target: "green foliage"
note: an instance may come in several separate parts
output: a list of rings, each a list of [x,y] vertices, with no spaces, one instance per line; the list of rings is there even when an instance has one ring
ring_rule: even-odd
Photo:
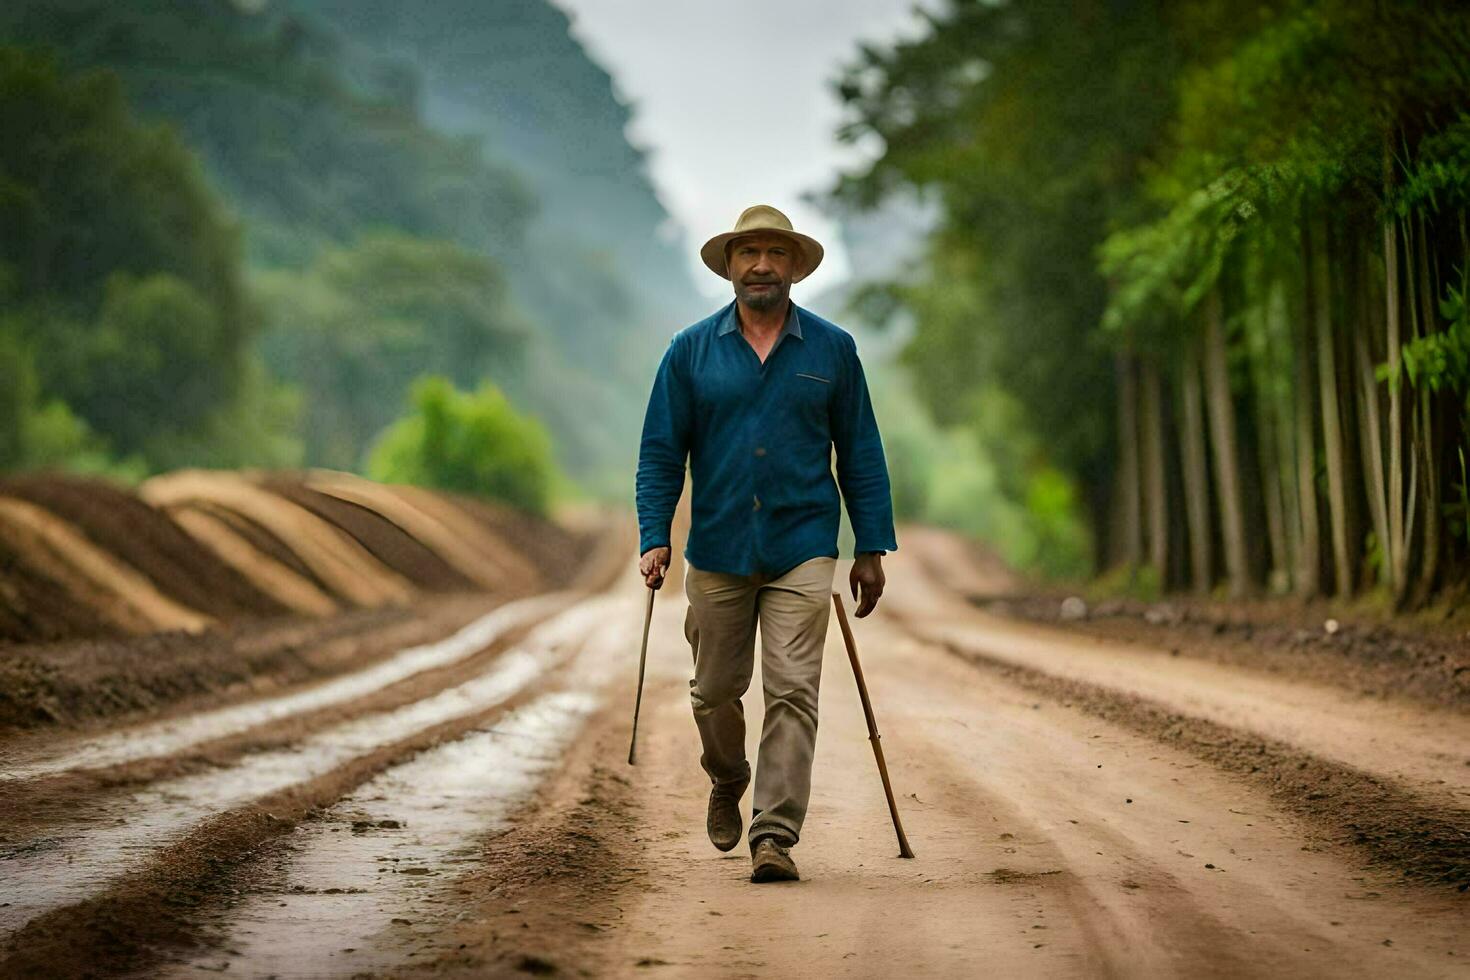
[[[354,469],[372,438],[394,419],[414,379],[423,374],[445,375],[453,385],[469,388],[485,376],[507,384],[521,375],[528,329],[510,299],[501,273],[495,261],[444,241],[428,241],[386,232],[370,235],[351,246],[324,249],[311,266],[299,272],[282,270],[260,274],[257,287],[269,326],[262,347],[273,374],[302,389],[307,462],[343,469]]]
[[[69,65],[107,69],[121,82],[134,106],[151,117],[168,119],[197,150],[217,185],[248,219],[254,256],[270,264],[299,264],[324,242],[348,240],[367,227],[393,226],[410,233],[452,238],[472,246],[516,241],[535,206],[523,182],[506,168],[488,164],[475,140],[446,137],[424,126],[412,97],[405,100],[400,87],[373,86],[371,92],[348,81],[341,40],[275,5],[266,13],[253,16],[227,1],[191,4],[186,17],[178,4],[148,0],[119,4],[104,0],[13,0],[0,11],[0,38],[57,50]],[[168,228],[167,215],[160,215],[160,230]]]
[[[1087,584],[1083,594],[1089,601],[1096,603],[1108,598],[1127,597],[1146,602],[1157,601],[1163,594],[1161,576],[1152,564],[1144,563],[1132,569],[1122,565],[1108,568]]]
[[[1331,323],[1342,323],[1383,299],[1356,291],[1358,243],[1373,244],[1386,214],[1409,220],[1440,257],[1465,251],[1464,212],[1470,187],[1470,19],[1452,2],[1305,0],[1263,5],[1247,0],[1098,4],[1081,0],[952,0],[923,36],[881,49],[865,46],[836,84],[850,114],[841,137],[874,142],[882,152],[867,170],[842,178],[836,197],[869,206],[898,189],[936,193],[946,217],[931,239],[929,277],[887,289],[918,325],[904,358],[924,380],[921,396],[939,419],[972,427],[987,452],[999,452],[997,490],[1037,527],[1051,497],[1030,487],[1052,470],[1081,491],[1096,523],[1115,484],[1113,351],[1159,363],[1170,386],[1174,367],[1196,344],[1204,298],[1221,296],[1234,389],[1271,411],[1290,401],[1298,365],[1316,353],[1300,331],[1306,313],[1304,249],[1326,251]],[[1442,302],[1443,323],[1426,324],[1403,350],[1404,375],[1437,391],[1465,386],[1464,286],[1445,288],[1435,257],[1426,272]],[[1242,452],[1253,455],[1254,426],[1241,425]]]
[[[518,414],[495,385],[484,383],[474,393],[458,392],[447,378],[429,375],[413,385],[412,402],[414,411],[388,429],[372,449],[367,468],[370,476],[379,481],[405,483],[495,497],[534,513],[545,514],[555,476],[548,434],[537,420]]]
[[[1033,528],[1003,549],[1046,563],[1056,554],[1077,555],[1071,537],[1031,510],[1030,484],[1053,471],[1082,486],[1104,480],[1113,444],[1111,352],[1096,332],[1109,291],[1096,266],[1095,250],[1112,226],[1142,211],[1132,194],[1143,158],[1160,138],[1176,62],[1167,38],[1168,4],[1102,5],[1051,0],[1006,3],[960,0],[932,20],[927,35],[883,50],[866,46],[836,85],[850,112],[840,137],[878,142],[885,150],[867,172],[845,176],[834,193],[847,202],[870,205],[903,184],[934,192],[943,202],[945,218],[931,241],[927,276],[893,291],[916,320],[916,331],[903,359],[925,383],[919,389],[924,404],[941,422],[973,424],[1003,410],[983,444],[1007,461],[995,468],[1003,500]],[[1073,496],[1065,527],[1084,528],[1081,497]],[[990,406],[977,414],[977,392]]]
[[[204,341],[226,367],[240,352],[248,327],[239,272],[238,237],[206,186],[193,158],[172,131],[160,126],[142,127],[130,117],[115,76],[102,71],[64,78],[53,59],[13,47],[0,47],[0,117],[6,119],[6,139],[0,142],[0,240],[0,262],[13,272],[12,297],[18,303],[45,303],[86,319],[102,304],[107,279],[119,271],[139,276],[166,272],[195,289],[214,310],[215,322]]]
[[[1454,499],[1445,509],[1451,535],[1463,538],[1466,544],[1470,546],[1470,470],[1467,470],[1466,455],[1463,447],[1457,447],[1457,457],[1459,466],[1458,479],[1453,482]]]
[[[1087,527],[1080,517],[1074,480],[1046,462],[1039,443],[1012,429],[1021,408],[997,389],[973,400],[967,412],[956,412],[948,422],[938,426],[921,407],[914,386],[899,374],[872,372],[874,399],[883,405],[883,434],[896,517],[963,531],[986,542],[1013,567],[1029,569],[1042,576],[1065,578],[1084,574],[1091,562]]]
[[[245,462],[232,430],[218,426],[218,419],[239,410],[254,324],[241,281],[238,235],[203,180],[196,162],[171,129],[134,122],[115,77],[105,71],[65,77],[51,57],[12,47],[0,47],[0,113],[7,121],[7,136],[0,147],[0,303],[0,349],[10,382],[0,420],[0,467],[56,467],[137,475],[178,460],[165,446],[208,437],[213,459]]]
[[[1394,199],[1395,210],[1401,217],[1417,212],[1436,214],[1464,208],[1470,204],[1470,111],[1461,111],[1445,126],[1426,135],[1419,147],[1417,160],[1406,163],[1402,180],[1397,187]]]
[[[113,458],[105,441],[99,437],[61,399],[45,397],[42,393],[33,352],[13,331],[7,331],[0,320],[0,470],[63,470],[80,474],[105,475],[127,482],[134,482],[147,474],[147,466],[137,454],[120,461]]]
[[[66,66],[114,71],[136,111],[173,124],[199,155],[212,181],[241,219],[251,272],[310,277],[323,251],[346,249],[379,232],[448,244],[494,261],[530,329],[513,398],[548,420],[562,461],[600,488],[631,486],[626,446],[636,441],[647,380],[672,331],[708,312],[691,287],[685,257],[658,231],[667,218],[648,184],[642,156],[623,135],[629,111],[615,99],[610,79],[567,33],[567,17],[548,0],[434,3],[281,0],[267,4],[149,0],[13,0],[0,6],[0,39],[55,49]],[[278,331],[260,348],[274,373],[303,389],[302,433],[308,460],[342,467],[354,459],[401,398],[402,383],[381,386],[371,370],[361,400],[370,411],[365,421],[336,393],[323,406]],[[402,363],[375,368],[402,381],[424,371],[459,372],[463,363],[424,362],[418,323],[401,316]],[[279,297],[268,275],[256,275],[273,310]],[[486,374],[511,389],[509,360]],[[377,352],[390,359],[400,352],[390,344]]]
[[[72,365],[53,358],[48,386],[62,396],[121,452],[140,451],[153,434],[192,430],[226,401],[220,390],[234,394],[233,364],[217,360],[210,341],[218,332],[217,312],[191,285],[165,272],[139,279],[125,273],[115,273],[107,280],[103,301],[95,322],[86,326],[76,348],[78,356]]]
[[[1401,351],[1403,373],[1411,385],[1427,385],[1431,391],[1437,392],[1444,388],[1460,391],[1470,391],[1470,309],[1466,302],[1466,276],[1458,286],[1452,284],[1446,287],[1446,296],[1441,300],[1440,311],[1447,324],[1444,330],[1426,334],[1404,345]],[[1400,381],[1385,366],[1380,374],[1395,385]]]
[[[147,443],[147,458],[160,470],[194,467],[225,469],[245,466],[265,468],[299,468],[306,462],[303,440],[298,436],[303,397],[301,390],[272,378],[259,357],[250,357],[239,380],[237,397],[229,404],[209,414],[200,425],[187,430],[165,430],[153,433]]]

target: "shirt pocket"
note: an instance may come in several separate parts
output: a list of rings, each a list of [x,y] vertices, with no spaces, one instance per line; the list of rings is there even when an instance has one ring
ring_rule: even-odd
[[[800,422],[799,436],[805,441],[817,442],[829,437],[829,404],[834,386],[831,377],[817,372],[799,371],[794,373],[791,381],[794,415]]]

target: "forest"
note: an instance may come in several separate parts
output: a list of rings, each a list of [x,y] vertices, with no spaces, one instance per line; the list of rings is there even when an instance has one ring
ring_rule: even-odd
[[[895,269],[861,260],[851,283],[802,301],[854,328],[871,354],[898,515],[971,533],[1017,569],[1138,593],[1366,597],[1400,610],[1456,600],[1470,584],[1470,235],[1470,19],[1456,3],[1033,0],[959,0],[931,7],[917,36],[861,46],[830,81],[847,116],[834,138],[879,149],[817,196],[865,256],[884,255],[898,202],[921,201],[934,217],[918,259]],[[611,79],[568,34],[568,17],[545,0],[445,1],[418,11],[388,1],[288,0],[266,4],[16,0],[0,9],[0,106],[13,131],[0,157],[0,470],[64,469],[133,481],[178,467],[325,467],[467,489],[477,480],[537,509],[571,494],[625,502],[648,377],[669,334],[708,312],[655,193]]]
[[[1470,275],[1470,19],[1463,5],[1443,0],[1293,0],[1269,4],[1223,0],[1184,4],[1095,0],[956,0],[928,17],[922,37],[863,48],[834,82],[848,114],[840,137],[883,147],[874,164],[843,175],[830,197],[848,208],[874,208],[897,193],[922,194],[942,205],[919,271],[876,287],[870,306],[911,314],[916,329],[903,354],[935,419],[963,428],[1003,465],[1005,494],[1020,505],[1073,493],[1091,531],[1090,562],[1107,583],[1151,595],[1165,590],[1374,598],[1397,610],[1463,598],[1470,574],[1470,313],[1465,302]],[[1045,548],[1048,507],[1028,506]]]
[[[408,17],[403,6],[300,1],[268,4],[16,0],[0,9],[0,102],[11,133],[0,153],[0,337],[0,469],[62,468],[132,479],[180,466],[320,466],[366,472],[376,443],[399,417],[422,415],[415,381],[439,377],[469,399],[488,381],[481,406],[525,440],[551,445],[546,471],[530,478],[565,493],[619,496],[643,409],[639,391],[666,334],[702,311],[683,257],[655,234],[667,217],[653,194],[609,79],[568,35],[566,16],[544,0],[437,5]],[[635,259],[658,286],[630,289],[626,240],[643,242]],[[402,428],[380,458],[404,459]],[[504,468],[528,464],[507,451]]]

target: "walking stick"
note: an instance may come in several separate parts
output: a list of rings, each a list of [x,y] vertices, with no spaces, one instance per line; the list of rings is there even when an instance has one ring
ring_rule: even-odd
[[[643,689],[648,641],[655,594],[655,589],[649,587],[643,631],[638,674],[638,682],[628,760],[629,765],[636,765],[635,758],[637,729]]]
[[[900,848],[900,858],[914,858],[902,826],[891,787],[874,715],[858,657],[855,641],[845,613],[840,594],[834,591],[832,597],[837,611],[839,623],[856,681],[873,750]]]

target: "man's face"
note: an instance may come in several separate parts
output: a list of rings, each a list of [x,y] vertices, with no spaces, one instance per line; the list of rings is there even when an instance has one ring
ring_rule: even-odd
[[[727,267],[737,298],[752,310],[769,310],[781,306],[788,297],[797,256],[797,246],[792,240],[777,234],[759,233],[735,238],[728,246]]]

